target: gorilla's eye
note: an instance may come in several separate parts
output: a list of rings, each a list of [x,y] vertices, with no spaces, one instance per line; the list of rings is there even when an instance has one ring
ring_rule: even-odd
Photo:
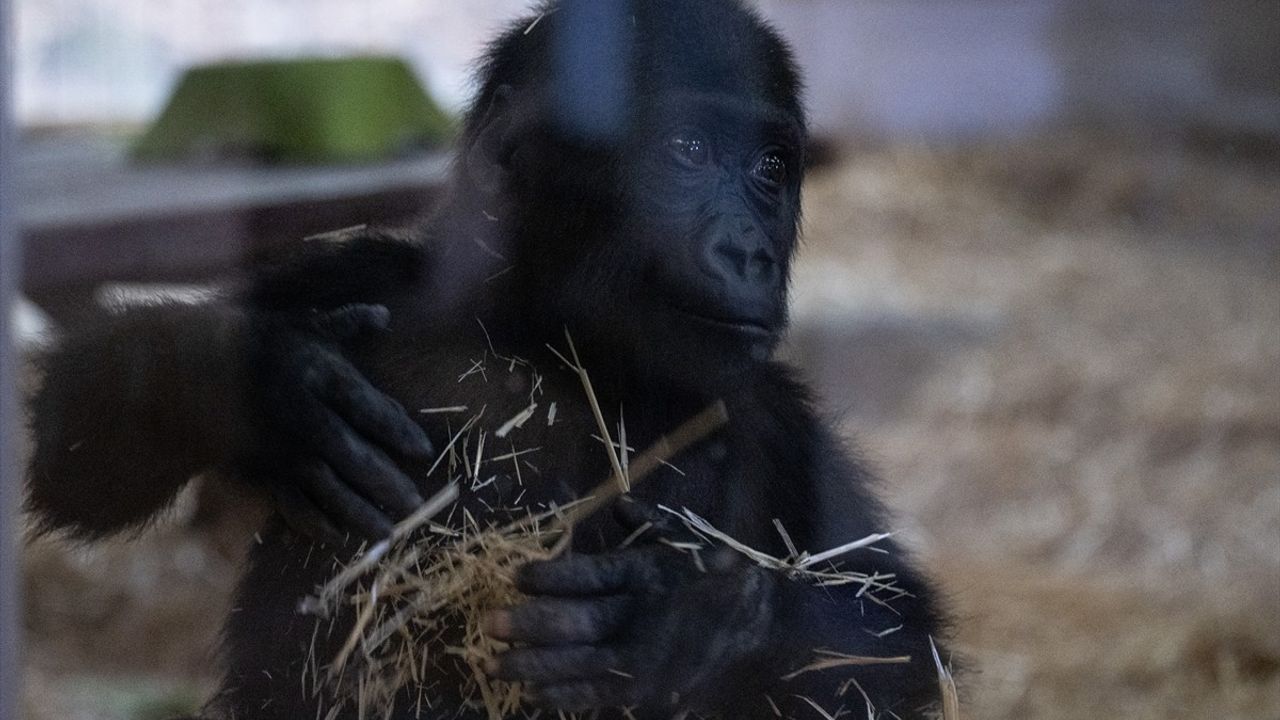
[[[708,142],[699,134],[689,131],[682,131],[673,135],[667,142],[668,149],[676,160],[687,167],[700,167],[708,163],[710,159],[710,150]]]
[[[757,177],[774,187],[780,187],[786,183],[788,172],[787,163],[777,151],[772,151],[764,153],[757,162],[753,172]]]

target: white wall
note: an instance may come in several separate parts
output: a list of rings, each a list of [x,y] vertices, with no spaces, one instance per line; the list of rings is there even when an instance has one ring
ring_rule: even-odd
[[[1058,0],[980,0],[976,2],[937,2],[925,0],[813,0],[806,2],[766,1],[765,6],[791,40],[808,72],[811,108],[817,125],[830,130],[855,130],[894,135],[966,135],[1017,130],[1048,120],[1062,111],[1065,100],[1064,79],[1046,39]]]
[[[818,124],[830,129],[916,137],[983,135],[1031,129],[1046,121],[1087,121],[1153,127],[1177,127],[1193,123],[1280,135],[1280,1],[1266,0],[760,0],[792,40],[809,71],[812,104]]]

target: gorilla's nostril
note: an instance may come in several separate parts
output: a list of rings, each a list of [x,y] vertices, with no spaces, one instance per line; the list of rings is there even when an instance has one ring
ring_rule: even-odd
[[[759,250],[751,256],[750,272],[749,274],[751,279],[762,281],[771,281],[776,273],[777,266],[773,257],[763,250]]]
[[[739,277],[744,277],[748,276],[749,262],[748,253],[730,242],[722,242],[716,248],[716,254],[721,263]]]

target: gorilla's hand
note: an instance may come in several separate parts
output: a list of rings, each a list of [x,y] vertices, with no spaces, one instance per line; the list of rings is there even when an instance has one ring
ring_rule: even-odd
[[[388,328],[389,312],[384,306],[354,304],[303,319],[262,314],[249,316],[247,362],[249,423],[239,470],[270,490],[284,519],[294,528],[318,540],[340,544],[348,532],[368,538],[382,538],[390,532],[394,520],[406,516],[423,503],[414,484],[392,459],[417,460],[429,458],[434,451],[424,431],[408,416],[401,405],[378,390],[343,356],[343,346]]]
[[[722,695],[742,688],[735,680],[751,672],[755,660],[767,649],[772,623],[776,576],[723,548],[702,554],[702,568],[687,551],[670,546],[660,521],[640,545],[601,555],[574,555],[522,567],[516,584],[530,599],[517,607],[489,614],[486,628],[493,637],[516,644],[489,664],[488,672],[499,679],[528,683],[536,702],[557,710],[578,711],[608,707],[635,707],[639,717],[669,717],[676,711],[715,707]],[[653,511],[636,501],[623,501],[622,515],[655,517]]]

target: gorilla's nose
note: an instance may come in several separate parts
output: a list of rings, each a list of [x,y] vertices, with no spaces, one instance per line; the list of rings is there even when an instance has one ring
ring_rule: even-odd
[[[750,292],[759,290],[761,286],[770,288],[778,281],[779,269],[777,261],[772,251],[761,242],[757,234],[753,232],[746,232],[738,235],[724,236],[713,244],[711,255],[712,266],[733,290]]]

